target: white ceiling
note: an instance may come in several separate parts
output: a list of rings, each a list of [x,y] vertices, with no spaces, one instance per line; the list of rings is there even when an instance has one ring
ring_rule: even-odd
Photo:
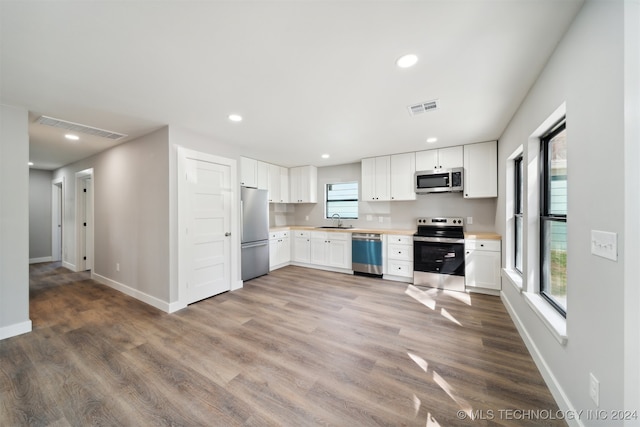
[[[263,1],[1,1],[0,6],[0,102],[28,108],[32,119],[45,115],[137,137],[165,125],[176,125],[210,137],[218,142],[240,146],[242,154],[286,166],[313,164],[319,166],[354,162],[365,157],[498,139],[584,0]],[[60,132],[31,123],[31,159],[37,168],[52,169],[111,147],[115,143],[105,139],[66,141]],[[411,118],[407,105],[438,98],[440,109]],[[411,69],[397,69],[394,60],[406,53],[418,54],[419,63]],[[245,117],[242,123],[231,123],[226,117],[235,112]],[[426,137],[437,136],[437,144],[426,145]],[[327,160],[319,158],[324,152],[332,156]]]

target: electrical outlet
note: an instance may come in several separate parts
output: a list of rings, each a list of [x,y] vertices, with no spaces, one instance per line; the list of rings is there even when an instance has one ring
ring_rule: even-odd
[[[384,222],[384,218],[383,216],[379,216],[379,223],[383,223]]]
[[[305,216],[305,221],[309,221],[309,216]]]
[[[473,224],[473,217],[467,217],[467,225]]]
[[[593,400],[597,408],[599,405],[599,382],[595,376],[591,372],[589,375],[589,393],[592,400]]]
[[[367,215],[366,218],[367,221],[371,221],[373,220],[373,216],[371,215]]]
[[[120,270],[120,264],[118,263],[116,263],[116,271],[119,272]]]

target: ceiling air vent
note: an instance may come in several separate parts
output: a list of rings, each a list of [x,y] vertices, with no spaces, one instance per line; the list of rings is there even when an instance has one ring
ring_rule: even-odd
[[[408,109],[411,116],[414,116],[438,109],[438,100],[431,100],[433,101],[428,101],[408,106]]]
[[[42,116],[35,121],[40,124],[54,127],[76,132],[78,132],[113,140],[118,140],[127,136],[127,135],[88,126],[63,120],[45,116]]]

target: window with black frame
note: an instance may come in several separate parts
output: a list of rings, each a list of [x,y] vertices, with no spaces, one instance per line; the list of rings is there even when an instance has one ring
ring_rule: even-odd
[[[523,170],[523,157],[519,155],[514,161],[514,187],[515,191],[514,198],[514,253],[514,267],[521,275],[523,270],[523,207],[524,193]]]
[[[540,246],[541,257],[540,262],[540,294],[557,310],[566,318],[567,308],[567,155],[566,124],[564,119],[541,139],[541,205],[540,228],[541,235]]]
[[[358,219],[358,182],[347,182],[345,183],[338,183],[326,184],[326,201],[325,218],[330,219],[337,214],[342,219]]]

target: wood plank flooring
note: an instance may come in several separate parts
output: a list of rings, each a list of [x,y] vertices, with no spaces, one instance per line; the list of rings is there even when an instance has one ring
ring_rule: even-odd
[[[378,279],[291,267],[287,267],[246,283],[243,289],[203,300],[171,316],[89,279],[87,273],[73,273],[54,263],[31,266],[30,311],[34,332],[0,341],[0,426],[307,426],[517,426],[566,425],[563,420],[543,419],[545,412],[559,410],[498,297],[431,290]]]

